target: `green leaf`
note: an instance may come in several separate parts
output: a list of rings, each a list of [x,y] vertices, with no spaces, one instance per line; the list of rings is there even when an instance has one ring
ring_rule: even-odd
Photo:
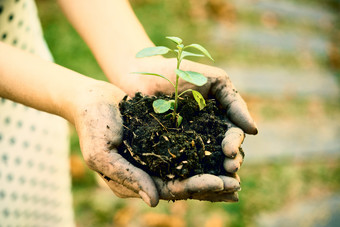
[[[200,51],[209,58],[213,61],[214,61],[214,60],[208,51],[202,46],[198,44],[191,44],[187,46],[186,45],[185,49],[188,48],[190,48],[191,47],[196,49]]]
[[[161,99],[160,99],[153,101],[153,107],[155,112],[158,113],[164,113],[168,111],[171,107],[171,103],[169,101]]]
[[[158,55],[163,55],[168,53],[168,52],[172,50],[168,48],[163,46],[159,46],[155,47],[151,47],[145,48],[138,52],[136,55],[137,58],[148,57]]]
[[[174,110],[175,104],[175,100],[169,100],[170,105],[170,109],[173,110]]]
[[[204,55],[192,53],[187,51],[182,51],[181,60],[187,57],[204,57]]]
[[[192,90],[192,93],[194,98],[198,104],[199,105],[199,109],[202,110],[206,105],[205,99],[204,98],[198,91]]]
[[[164,76],[160,74],[145,72],[131,72],[134,74],[150,75],[155,76],[161,77],[161,78],[165,79],[173,85],[173,87],[175,87],[174,83],[169,80],[169,79]]]
[[[181,124],[183,119],[183,117],[178,114],[177,115],[177,126],[178,128]]]
[[[181,38],[172,36],[167,36],[169,37],[165,37],[168,39],[179,45],[179,44],[183,44],[181,43],[183,42]]]
[[[207,78],[203,75],[199,73],[190,71],[185,71],[178,69],[175,70],[175,71],[178,76],[187,81],[195,85],[200,86],[204,85],[207,82]]]

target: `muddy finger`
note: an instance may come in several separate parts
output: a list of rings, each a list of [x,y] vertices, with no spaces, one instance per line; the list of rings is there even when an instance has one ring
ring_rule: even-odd
[[[222,180],[218,177],[210,174],[201,174],[203,175],[198,175],[191,177],[187,179],[185,188],[189,193],[204,192],[215,191],[219,191],[223,190],[224,186],[224,184]]]
[[[138,198],[140,197],[139,194],[138,194],[131,190],[121,184],[117,183],[111,179],[106,176],[102,174],[98,173],[99,175],[106,183],[114,193],[117,196],[121,198]]]
[[[161,199],[174,200],[186,199],[191,198],[194,194],[199,193],[213,192],[222,191],[224,188],[224,183],[222,179],[216,176],[208,174],[201,175],[197,175],[181,181],[180,180],[170,181],[166,183],[162,182],[159,178],[154,179],[158,189],[159,193]]]
[[[159,198],[156,187],[151,177],[147,173],[140,169],[134,166],[122,157],[117,153],[112,153],[112,161],[113,173],[111,175],[115,181],[138,193],[143,200],[150,206],[153,207],[158,204]]]
[[[239,181],[235,178],[226,176],[218,176],[223,180],[224,184],[224,188],[223,192],[231,192],[240,191],[241,189]]]
[[[257,127],[249,112],[246,104],[240,96],[238,94],[238,96],[234,101],[230,103],[228,111],[228,116],[231,120],[233,122],[238,126],[243,129],[245,133],[250,134],[256,135],[258,132]]]
[[[226,158],[225,159],[223,165],[226,171],[230,173],[234,173],[238,171],[240,168],[243,162],[243,156],[240,151],[239,151],[234,159]]]
[[[90,161],[88,161],[89,166],[93,169],[98,172],[104,176],[106,176],[106,180],[110,182],[111,180],[118,184],[120,184],[138,194],[149,206],[153,207],[157,205],[159,200],[157,190],[155,185],[151,177],[147,173],[140,169],[135,167],[125,159],[119,154],[115,152],[103,152],[94,156],[90,157]]]
[[[243,142],[244,140],[244,133],[241,129],[236,127],[231,127],[225,134],[225,136],[222,142],[222,149],[225,155],[230,158],[234,158],[237,154],[239,150],[239,148]]]
[[[212,87],[212,93],[216,96],[217,100],[221,103],[223,107],[227,109],[227,114],[229,118],[234,123],[239,127],[246,133],[253,134],[257,134],[257,129],[256,125],[249,112],[247,106],[245,102],[237,91],[227,75],[223,76],[225,77],[220,77],[213,82]]]
[[[223,165],[225,170],[230,173],[234,173],[238,171],[240,169],[240,165],[239,161],[238,161],[234,159],[232,159],[226,158],[224,161]]]

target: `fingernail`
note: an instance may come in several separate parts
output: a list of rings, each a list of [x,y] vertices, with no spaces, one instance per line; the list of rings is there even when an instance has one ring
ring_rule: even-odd
[[[142,199],[148,206],[152,207],[151,204],[151,200],[149,196],[143,191],[139,191],[139,194]]]
[[[258,134],[258,129],[256,124],[255,121],[251,121],[253,122],[248,122],[248,125],[243,129],[245,129],[245,133],[249,134],[254,135]]]
[[[254,129],[255,127],[254,131],[254,135],[258,134],[258,130],[257,125],[254,120],[253,124],[254,122]]]
[[[237,191],[241,191],[242,189],[240,185],[236,188]]]
[[[239,186],[235,186],[232,191],[237,192],[237,191],[241,191],[241,187]]]

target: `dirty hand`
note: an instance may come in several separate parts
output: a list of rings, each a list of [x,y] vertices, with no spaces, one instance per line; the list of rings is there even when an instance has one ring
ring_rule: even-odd
[[[122,198],[133,197],[141,198],[150,206],[156,206],[159,201],[159,196],[154,181],[147,173],[131,164],[118,153],[116,147],[122,142],[122,122],[118,108],[115,102],[118,103],[125,95],[122,91],[109,84],[104,83],[98,86],[94,86],[87,88],[83,95],[78,100],[78,107],[74,113],[75,125],[77,131],[82,152],[86,163],[91,169],[95,171],[103,178],[106,183],[117,196]]]
[[[225,137],[222,143],[222,148],[226,158],[224,165],[227,172],[234,173],[239,170],[243,160],[244,155],[240,147],[244,139],[244,132],[250,134],[257,134],[257,128],[255,123],[249,113],[245,102],[239,94],[230,80],[226,72],[219,68],[186,60],[183,60],[180,69],[188,71],[195,71],[203,74],[208,78],[208,82],[204,86],[198,87],[181,79],[179,80],[179,92],[183,91],[190,88],[198,91],[206,98],[215,98],[227,111],[228,118],[231,120],[230,129],[226,132]],[[160,92],[169,94],[173,93],[173,89],[172,85],[162,78],[151,76],[131,74],[127,72],[127,76],[124,83],[118,85],[132,97],[136,91],[151,95],[156,94]],[[157,56],[146,58],[136,59],[130,66],[129,72],[148,72],[157,73],[165,76],[174,82],[176,77],[174,70],[176,67],[176,59],[169,59]]]
[[[219,177],[206,174],[192,177],[182,181],[164,182],[157,178],[153,178],[142,170],[134,166],[125,159],[118,153],[116,147],[122,142],[122,122],[117,104],[124,97],[124,93],[110,84],[101,83],[98,85],[88,87],[78,99],[77,106],[73,113],[75,121],[74,122],[79,138],[81,148],[86,164],[93,170],[97,172],[110,188],[118,197],[125,198],[142,198],[148,205],[153,207],[157,205],[160,199],[170,200],[189,199],[194,199],[214,201],[237,201],[237,194],[233,193],[240,189],[239,181],[232,177],[220,176]]]

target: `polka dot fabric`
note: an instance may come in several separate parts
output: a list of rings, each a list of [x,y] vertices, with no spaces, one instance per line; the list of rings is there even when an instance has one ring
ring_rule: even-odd
[[[37,17],[37,10],[33,1],[34,0],[0,0],[0,41],[4,42],[11,45],[15,46],[21,49],[29,52],[34,53],[46,59],[52,59],[52,58],[44,41],[39,21]]]
[[[0,227],[15,226],[74,226],[73,217],[68,155],[68,129],[67,122],[63,119],[53,115],[33,109],[0,97]],[[44,41],[34,2],[30,0],[0,0],[0,41],[17,47],[23,50],[40,56],[45,59],[53,60]]]

